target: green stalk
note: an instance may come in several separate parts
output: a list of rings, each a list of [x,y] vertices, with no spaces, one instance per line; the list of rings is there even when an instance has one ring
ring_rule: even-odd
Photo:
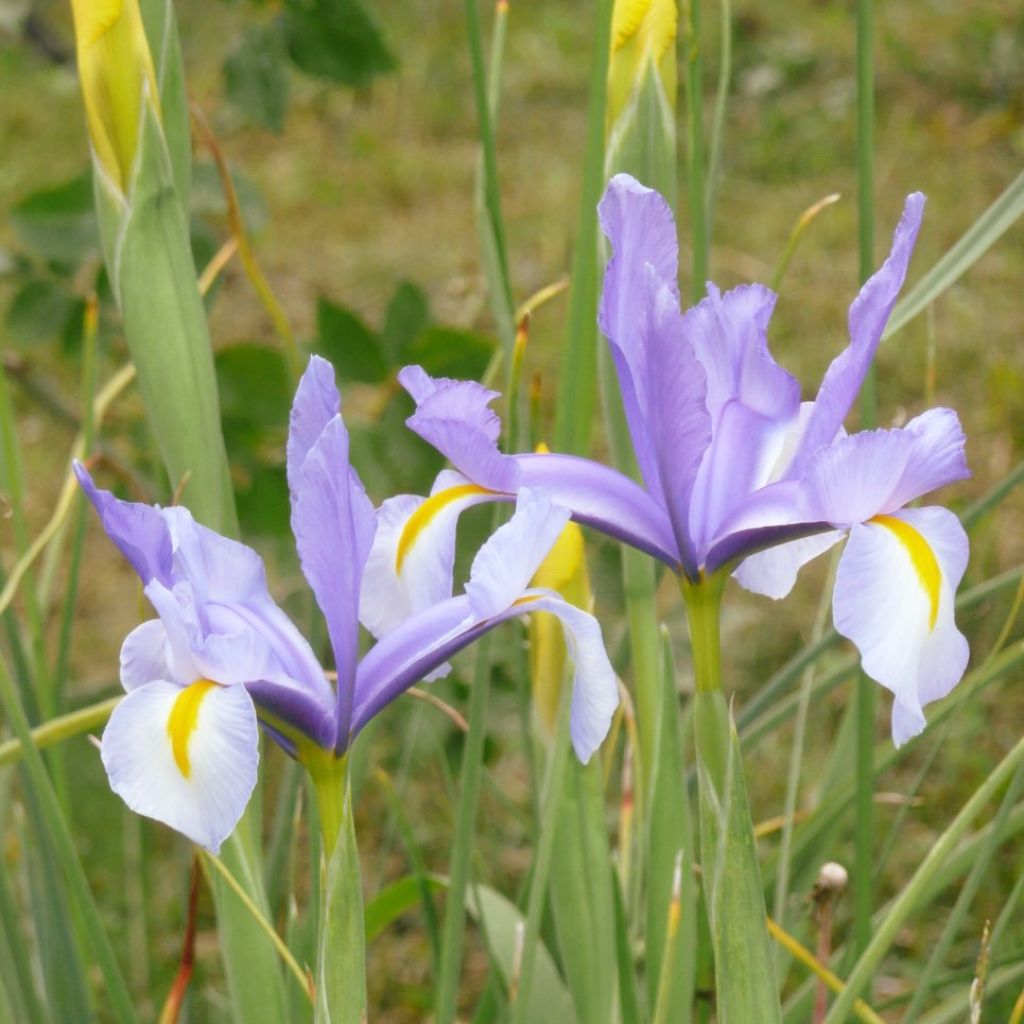
[[[912,879],[895,900],[886,916],[873,930],[871,939],[848,979],[844,991],[840,994],[823,1024],[840,1024],[847,1019],[854,1001],[864,990],[907,918],[919,905],[928,892],[934,877],[940,872],[960,839],[983,808],[1024,762],[1024,739],[1021,739],[1011,750],[962,808],[952,823],[933,845]]]
[[[483,755],[490,684],[491,666],[489,637],[485,636],[478,643],[473,685],[471,689],[469,711],[469,727],[464,747],[450,869],[450,879],[442,935],[441,953],[435,993],[435,1024],[452,1024],[455,1018],[456,1002],[464,939],[466,893],[472,853],[472,839],[483,769]]]
[[[604,186],[606,94],[613,0],[597,0],[588,106],[587,138],[575,249],[573,261],[565,353],[560,374],[553,444],[557,451],[580,455],[586,454],[590,444],[596,387],[598,347],[597,324],[599,262],[596,208]]]
[[[688,165],[689,203],[691,223],[692,269],[691,287],[694,301],[698,302],[703,297],[708,274],[708,240],[705,216],[706,200],[704,184],[702,64],[700,46],[700,0],[683,0],[681,12],[683,27],[684,60],[686,68],[686,124],[688,144]]]
[[[731,0],[720,0],[720,35],[719,70],[709,147],[709,160],[705,202],[706,212],[706,228],[709,245],[713,236],[715,203],[724,137],[724,129],[731,75],[732,55],[732,27]]]
[[[874,775],[873,764],[876,694],[876,684],[861,671],[856,686],[856,782],[853,899],[854,906],[852,948],[858,956],[870,941],[873,889],[874,821]],[[870,277],[873,267],[874,202],[873,168],[874,140],[873,0],[857,0],[857,136],[859,275],[861,284]],[[876,404],[875,367],[868,368],[860,394],[861,428],[872,429],[877,420]]]
[[[498,5],[495,16],[494,47],[492,51],[492,77],[489,82],[485,66],[478,0],[464,0],[480,143],[480,161],[477,179],[476,200],[477,216],[492,307],[507,366],[511,368],[515,333],[514,308],[508,266],[506,242],[497,172],[496,144],[494,128],[501,63],[503,54],[507,5]]]
[[[727,576],[721,572],[694,584],[684,580],[681,586],[690,631],[695,678],[694,719],[700,804],[702,876],[715,960],[716,996],[719,1019],[728,1024],[757,1020],[761,1024],[782,1022],[759,866],[738,737],[721,688],[720,602]]]

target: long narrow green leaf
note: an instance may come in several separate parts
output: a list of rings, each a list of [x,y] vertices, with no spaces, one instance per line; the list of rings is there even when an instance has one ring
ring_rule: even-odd
[[[695,848],[695,839],[689,794],[683,770],[687,761],[680,720],[674,660],[670,641],[666,633],[663,638],[661,702],[658,716],[659,732],[654,752],[654,766],[649,797],[648,860],[645,917],[645,935],[648,1006],[655,1007],[666,944],[667,908],[671,902],[677,856],[682,852],[679,931],[672,951],[671,986],[667,1004],[667,1020],[686,1020],[691,1014],[696,975],[698,889],[693,868]]]
[[[441,957],[435,990],[435,1012],[437,1024],[450,1024],[454,1021],[464,939],[465,905],[472,850],[472,835],[476,817],[483,766],[483,752],[491,674],[490,641],[487,635],[478,641],[473,685],[471,690],[469,713],[469,730],[465,739],[450,868],[450,885],[442,933]]]
[[[549,894],[563,966],[579,1024],[606,1024],[610,1019],[616,976],[615,930],[611,864],[605,814],[603,772],[596,757],[586,767],[570,757],[566,772],[566,781],[552,864]]]
[[[40,812],[88,941],[104,978],[107,1005],[119,1024],[133,1024],[136,1020],[132,1002],[98,912],[84,872],[39,751],[32,745],[29,724],[11,679],[5,662],[0,661],[0,702],[24,750],[26,780],[34,799],[38,800]]]
[[[698,689],[694,699],[694,719],[698,758],[703,883],[714,943],[716,994],[719,1017],[726,1024],[782,1022],[767,926],[763,891],[747,799],[739,739],[720,689],[710,691]]]
[[[323,889],[317,964],[317,987],[314,1024],[361,1024],[366,1021],[366,991],[364,942],[365,928],[359,858],[352,815],[350,788],[346,777],[343,804],[343,817],[334,850],[327,866]]]
[[[27,950],[28,946],[9,884],[10,874],[6,869],[0,872],[0,962],[3,966],[0,975],[13,1021],[22,1021],[26,1024],[45,1024],[44,1010],[32,976]]]
[[[954,820],[933,845],[910,881],[895,900],[882,922],[872,930],[872,938],[847,981],[846,987],[833,1005],[825,1020],[825,1024],[839,1024],[846,1019],[853,1002],[861,993],[888,950],[899,929],[907,918],[920,904],[928,885],[976,816],[992,797],[1008,780],[1024,760],[1024,739],[1021,739],[1011,750],[965,804]]]
[[[933,302],[979,260],[988,250],[1024,213],[1024,173],[1023,171],[939,260],[903,297],[896,305],[883,334],[883,340],[892,336]]]
[[[978,854],[958,894],[954,906],[938,939],[933,945],[924,970],[916,981],[914,993],[903,1017],[903,1024],[910,1024],[918,1018],[928,1003],[940,967],[988,870],[996,850],[1003,838],[1003,831],[1010,812],[1024,783],[1024,770],[1018,767],[1006,790],[986,841],[979,849]]]

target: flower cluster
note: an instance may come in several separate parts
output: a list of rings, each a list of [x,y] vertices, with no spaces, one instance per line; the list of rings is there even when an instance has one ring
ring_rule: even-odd
[[[962,676],[968,659],[967,643],[953,622],[954,593],[967,563],[967,538],[957,518],[944,508],[907,508],[919,496],[968,475],[960,421],[951,409],[930,409],[901,428],[848,435],[842,426],[864,379],[906,274],[923,213],[924,196],[909,195],[886,262],[864,285],[849,311],[850,344],[832,361],[814,401],[802,402],[799,382],[773,360],[765,336],[776,296],[763,285],[740,286],[724,294],[709,283],[707,297],[685,313],[680,310],[677,277],[678,246],[673,215],[663,197],[624,174],[613,178],[599,207],[601,224],[613,250],[604,281],[599,323],[608,339],[643,486],[597,462],[566,455],[501,455],[496,446],[500,425],[488,404],[498,395],[473,382],[433,379],[417,366],[404,369],[399,378],[418,406],[407,425],[448,457],[462,476],[450,485],[464,494],[470,485],[493,500],[508,499],[521,486],[542,488],[577,520],[652,554],[693,585],[718,572],[732,572],[745,588],[778,599],[790,592],[801,566],[849,534],[838,568],[833,603],[835,627],[860,649],[865,671],[894,693],[893,738],[898,745],[925,728],[922,705],[946,695]]]
[[[79,480],[101,517],[103,527],[135,569],[158,617],[137,627],[125,640],[121,654],[121,681],[128,695],[116,708],[102,738],[102,756],[112,787],[134,811],[159,819],[215,852],[235,826],[256,783],[259,726],[291,755],[303,762],[325,751],[340,757],[369,719],[417,681],[441,671],[451,656],[499,623],[537,610],[555,614],[562,622],[577,665],[571,707],[571,736],[578,756],[586,762],[604,738],[618,702],[617,686],[596,619],[529,581],[570,517],[538,490],[520,489],[515,514],[489,538],[476,556],[463,595],[452,597],[454,547],[413,555],[422,585],[408,606],[389,605],[392,502],[376,514],[348,458],[348,438],[330,365],[314,356],[296,392],[286,453],[293,528],[302,568],[327,622],[338,682],[332,687],[307,641],[269,595],[262,561],[253,550],[196,523],[187,510],[124,502],[96,488],[86,469],[76,464]],[[359,614],[380,639],[360,661],[358,654]]]

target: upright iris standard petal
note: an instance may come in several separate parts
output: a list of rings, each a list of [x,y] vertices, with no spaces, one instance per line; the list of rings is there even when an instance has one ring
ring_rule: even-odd
[[[894,233],[890,254],[880,269],[864,284],[849,311],[850,344],[833,362],[826,373],[815,401],[812,419],[793,460],[791,473],[796,476],[818,448],[832,441],[855,401],[905,279],[923,216],[925,197],[920,192],[907,196],[901,219]]]
[[[340,736],[346,734],[351,705],[351,686],[357,661],[359,592],[363,570],[371,547],[376,523],[373,507],[359,483],[348,470],[348,437],[340,414],[330,421],[296,473],[297,484],[292,493],[292,525],[303,571],[312,588],[327,621],[339,679],[337,724]]]
[[[648,266],[645,281],[647,292],[646,312],[642,326],[642,342],[646,357],[644,362],[647,427],[650,447],[648,455],[656,467],[662,505],[667,513],[684,569],[691,578],[697,578],[698,559],[690,512],[691,502],[702,462],[712,439],[712,420],[706,402],[707,380],[705,372],[687,336],[685,321],[679,311],[677,295]]]
[[[643,186],[629,175],[619,174],[612,178],[598,208],[599,223],[612,248],[612,255],[606,267],[598,323],[609,340],[634,450],[645,483],[655,497],[662,500],[664,494],[654,453],[657,439],[648,421],[648,386],[654,369],[648,349],[648,277],[652,276],[667,289],[678,311],[678,248],[674,217],[669,205],[659,193]]]
[[[946,695],[962,677],[969,657],[967,641],[954,624],[953,612],[955,592],[966,566],[969,543],[958,518],[943,508],[908,509],[854,526],[839,566],[833,600],[835,628],[854,643],[860,651],[865,672],[895,695],[892,723],[893,740],[898,746],[925,728],[923,706]]]
[[[202,679],[185,687],[157,679],[131,691],[114,710],[102,737],[101,754],[113,790],[136,812],[163,822],[215,853],[234,828],[247,803],[255,784],[258,761],[258,731],[254,706],[244,687],[224,687]]]

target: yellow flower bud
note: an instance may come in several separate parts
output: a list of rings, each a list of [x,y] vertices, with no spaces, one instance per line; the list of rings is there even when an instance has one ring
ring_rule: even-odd
[[[530,618],[530,669],[536,718],[545,737],[552,738],[556,726],[567,657],[566,647],[561,624],[551,613],[534,613]],[[531,585],[556,591],[568,602],[587,611],[591,611],[593,600],[585,557],[583,535],[579,525],[570,521],[536,572]]]
[[[154,68],[137,0],[72,0],[78,63],[88,127],[93,148],[100,165],[122,192],[126,191],[136,153],[144,102],[150,102],[159,113],[159,95]]]
[[[675,0],[615,0],[611,31],[611,50],[609,64],[607,122],[610,130],[628,105],[635,90],[639,87],[649,63],[654,65],[671,109],[675,108],[676,84],[676,65],[675,44],[677,29],[677,8]]]

